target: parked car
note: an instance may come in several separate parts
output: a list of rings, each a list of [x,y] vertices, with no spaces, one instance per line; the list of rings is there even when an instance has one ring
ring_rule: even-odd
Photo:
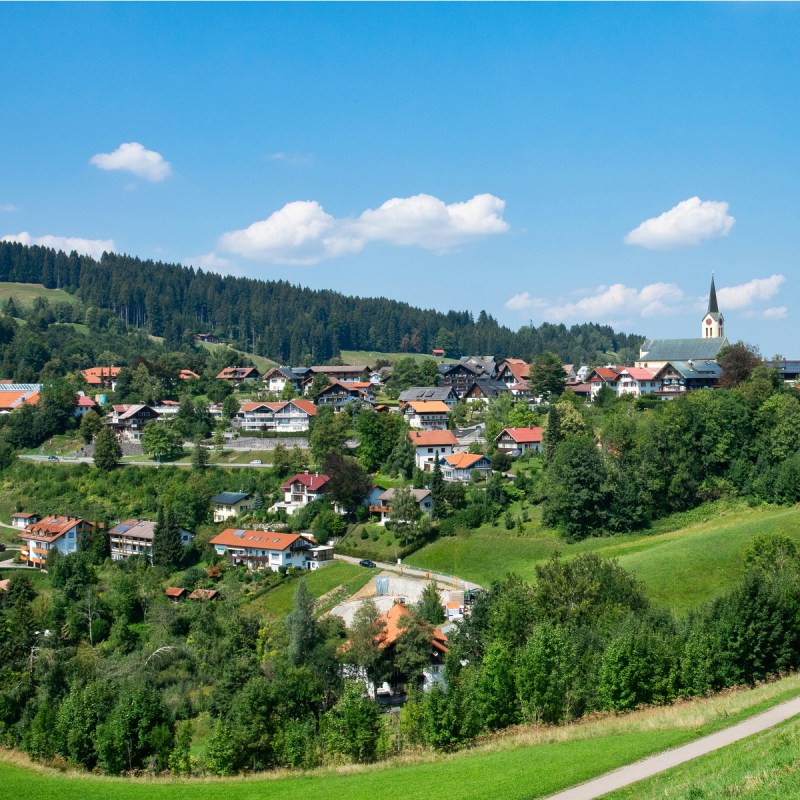
[[[251,465],[255,465],[259,466],[263,463],[261,459],[255,459],[250,462]]]
[[[49,455],[47,460],[50,461],[57,461],[59,460],[57,456],[53,455]]]
[[[359,562],[359,566],[370,568],[376,568],[377,565],[372,561],[367,559],[364,559]]]

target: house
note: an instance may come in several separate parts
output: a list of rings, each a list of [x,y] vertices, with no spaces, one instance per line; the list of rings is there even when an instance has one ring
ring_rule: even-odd
[[[244,530],[228,528],[210,541],[217,554],[225,556],[232,565],[245,566],[249,569],[260,569],[267,568],[277,572],[282,567],[286,568],[309,569],[309,559],[308,555],[313,545],[308,539],[298,534],[279,533],[271,531]]]
[[[243,431],[266,431],[303,432],[309,429],[311,419],[317,414],[317,409],[311,401],[300,399],[294,399],[289,401],[275,402],[249,402],[242,404],[233,423]]]
[[[433,401],[412,401],[405,404],[401,410],[410,427],[426,430],[446,430],[448,426],[448,419],[451,409],[442,401],[431,400]]]
[[[428,664],[423,669],[421,675],[404,675],[396,671],[380,686],[376,686],[361,672],[355,676],[365,682],[369,696],[374,699],[380,696],[390,696],[401,692],[407,683],[421,681],[423,691],[428,691],[435,685],[446,687],[444,671],[444,659],[448,652],[447,637],[439,628],[434,628],[431,635],[431,646]],[[410,612],[403,602],[398,602],[376,620],[376,628],[379,632],[375,639],[378,648],[387,652],[387,658],[391,663],[393,651],[398,641],[410,624],[415,624]]]
[[[284,510],[290,514],[319,498],[325,493],[326,485],[331,479],[328,475],[306,472],[297,474],[283,483],[280,488],[284,493],[284,501],[275,504],[270,510]]]
[[[378,523],[382,525],[388,521],[392,512],[391,502],[395,493],[395,489],[389,489],[379,494],[374,503],[370,505],[370,512],[379,515],[379,519]],[[418,509],[425,514],[430,515],[433,509],[432,495],[430,490],[426,489],[411,489],[412,496],[413,495]]]
[[[101,366],[99,367],[93,367],[82,371],[83,378],[88,385],[94,389],[103,390],[114,390],[116,385],[116,380],[121,370],[121,367],[107,366]]]
[[[334,547],[331,545],[319,545],[313,546],[307,551],[307,568],[314,571],[334,562]]]
[[[159,415],[159,418],[170,417],[176,417],[180,407],[180,403],[174,400],[164,399],[157,404],[150,407]]]
[[[235,387],[244,382],[251,383],[257,380],[261,375],[255,367],[229,367],[222,370],[216,377],[216,379],[230,381]]]
[[[478,380],[471,383],[461,397],[467,402],[476,402],[487,403],[492,400],[509,391],[508,387],[505,383],[498,381],[488,379],[484,380]]]
[[[412,402],[438,401],[445,403],[451,410],[458,401],[458,398],[452,386],[442,386],[438,387],[412,387],[400,393],[398,399],[401,405]]]
[[[35,514],[31,513],[18,512],[11,515],[11,523],[12,527],[23,530],[27,528],[27,526],[35,523],[39,521],[39,516]]]
[[[247,493],[223,492],[211,498],[211,502],[213,507],[213,519],[214,523],[223,522],[230,517],[234,517],[251,508],[252,496]]]
[[[777,360],[768,360],[763,363],[770,369],[776,369],[785,383],[790,385],[795,384],[800,380],[800,360],[794,360],[781,359]]]
[[[180,369],[178,376],[180,380],[195,380],[200,378],[199,374],[198,374],[191,370],[187,369]]]
[[[187,589],[180,587],[167,587],[164,592],[165,596],[174,602],[176,602],[187,595]]]
[[[155,522],[147,520],[130,519],[122,522],[110,529],[108,533],[110,542],[111,558],[116,561],[126,560],[135,555],[143,555],[152,563],[153,548],[152,550]],[[180,529],[182,547],[186,547],[191,543],[193,535],[190,531]]]
[[[441,457],[452,454],[458,442],[452,431],[409,431],[408,435],[415,447],[415,463],[418,468],[424,471],[431,471],[437,456]]]
[[[202,343],[216,344],[220,342],[220,339],[216,335],[208,333],[196,333],[194,337],[195,342]]]
[[[441,386],[450,386],[458,397],[461,397],[474,382],[482,378],[489,379],[492,373],[486,374],[486,369],[484,365],[462,360],[454,364],[442,364],[438,366]]]
[[[142,404],[114,404],[112,408],[112,412],[107,422],[115,431],[120,438],[126,441],[136,442],[140,441],[143,430],[146,424],[159,418],[159,414],[152,407]]]
[[[571,391],[571,392],[587,401],[590,401],[592,397],[592,387],[589,383],[578,381],[574,382],[568,382],[565,386],[565,390]]]
[[[519,455],[530,451],[540,452],[542,448],[543,427],[523,427],[521,428],[504,428],[495,440],[499,452],[514,455]]]
[[[716,387],[723,371],[719,364],[714,361],[673,361],[666,364],[657,372],[656,379],[659,388],[653,393],[664,399],[671,399],[688,391]]]
[[[263,377],[263,381],[268,391],[277,394],[281,394],[284,390],[287,384],[292,386],[295,392],[300,392],[302,380],[300,376],[288,367],[275,367],[266,372]]]
[[[631,367],[625,367],[618,374],[613,382],[613,386],[618,396],[629,395],[636,397],[654,392],[661,386],[654,372],[645,368]]]
[[[614,365],[607,365],[604,367],[596,367],[589,372],[586,382],[589,383],[591,399],[594,400],[601,389],[605,385],[615,391],[615,382],[619,374],[626,367]]]
[[[518,384],[527,383],[530,373],[530,364],[521,359],[511,358],[507,358],[500,361],[497,366],[496,373],[496,380],[505,383],[511,390],[511,387]]]
[[[25,384],[3,383],[0,387],[0,414],[6,414],[25,405],[37,405],[40,398],[40,392],[43,384]]]
[[[316,398],[316,406],[332,406],[337,410],[341,410],[348,402],[360,402],[370,405],[374,404],[376,394],[374,385],[368,382],[341,382],[336,380],[318,394]]]
[[[442,462],[442,476],[446,482],[468,482],[474,479],[485,479],[491,477],[492,471],[490,460],[485,455],[468,453],[459,453],[445,456]]]
[[[92,398],[87,396],[83,392],[79,392],[76,396],[76,406],[74,412],[74,416],[80,420],[88,411],[97,409],[97,404]]]
[[[28,566],[43,567],[51,550],[57,550],[64,555],[77,552],[78,546],[81,536],[89,532],[91,526],[78,517],[51,515],[44,518],[27,526],[24,533],[19,534],[22,541],[20,551],[20,558],[26,562]]]
[[[331,381],[352,382],[361,382],[361,376],[372,372],[371,368],[367,365],[342,365],[338,366],[311,366],[304,382],[307,382],[309,386],[317,374],[325,374]]]
[[[512,397],[516,400],[520,399],[528,401],[529,405],[533,404],[535,400],[532,390],[527,382],[519,382],[521,383],[512,384],[508,387]]]

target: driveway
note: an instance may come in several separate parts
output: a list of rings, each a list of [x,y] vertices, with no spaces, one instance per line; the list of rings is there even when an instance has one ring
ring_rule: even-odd
[[[719,749],[772,727],[793,717],[800,713],[800,698],[796,698],[730,727],[680,747],[646,758],[575,787],[550,796],[547,800],[594,800],[612,792]]]
[[[431,573],[424,570],[414,568],[401,564],[393,564],[382,562],[375,562],[377,568],[384,570],[388,570],[393,572],[425,579],[432,579],[441,584],[444,584],[455,589],[481,589],[482,587],[478,584],[452,576],[439,573]],[[361,559],[359,558],[335,554],[335,559],[345,561],[349,563],[358,564]]]

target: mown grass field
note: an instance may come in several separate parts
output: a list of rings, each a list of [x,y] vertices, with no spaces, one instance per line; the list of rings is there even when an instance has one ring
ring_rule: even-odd
[[[79,302],[77,298],[63,290],[49,289],[40,284],[34,284],[11,282],[0,282],[0,301],[5,302],[8,298],[13,297],[16,304],[25,307],[31,306],[36,298],[45,298],[50,303],[66,303],[75,304]]]
[[[278,366],[277,363],[265,357],[243,351],[235,350],[252,361],[262,375],[268,370],[273,367]],[[217,343],[208,343],[204,342],[199,345],[212,352],[221,348],[226,350],[230,349],[227,344]]]
[[[651,532],[588,539],[574,544],[565,543],[556,533],[541,526],[534,513],[522,536],[501,528],[485,526],[465,536],[441,538],[404,559],[413,566],[454,575],[486,585],[493,579],[512,571],[529,580],[534,578],[536,564],[559,552],[566,558],[592,551],[604,557],[613,557],[642,580],[653,602],[681,613],[718,596],[733,585],[743,573],[745,551],[756,534],[784,533],[800,544],[800,506],[784,508],[764,507],[750,508],[744,504],[717,503],[660,521]]]
[[[474,749],[447,756],[420,754],[368,767],[331,768],[294,776],[283,774],[245,778],[193,780],[117,779],[60,772],[30,765],[24,756],[0,750],[0,782],[4,795],[19,800],[149,800],[368,800],[387,795],[398,800],[464,800],[524,799],[542,797],[638,759],[713,732],[797,695],[800,690],[800,677],[793,676],[772,684],[665,708],[644,710],[620,717],[611,716],[561,728],[527,728],[478,745]]]

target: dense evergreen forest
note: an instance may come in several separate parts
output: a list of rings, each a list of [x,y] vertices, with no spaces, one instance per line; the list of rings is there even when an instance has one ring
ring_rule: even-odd
[[[0,281],[40,283],[47,288],[59,288],[78,296],[85,306],[112,311],[127,326],[141,328],[172,343],[184,342],[198,332],[210,332],[241,348],[286,364],[320,363],[337,355],[341,349],[428,353],[433,348],[443,348],[449,356],[488,354],[528,358],[545,351],[557,352],[565,362],[591,363],[607,360],[606,353],[618,354],[617,361],[628,361],[637,353],[642,337],[615,332],[611,327],[594,324],[524,326],[515,332],[503,326],[483,310],[476,321],[470,312],[423,309],[385,298],[354,298],[328,290],[312,290],[281,281],[265,281],[220,275],[193,268],[107,253],[98,261],[90,257],[41,247],[0,242]]]

